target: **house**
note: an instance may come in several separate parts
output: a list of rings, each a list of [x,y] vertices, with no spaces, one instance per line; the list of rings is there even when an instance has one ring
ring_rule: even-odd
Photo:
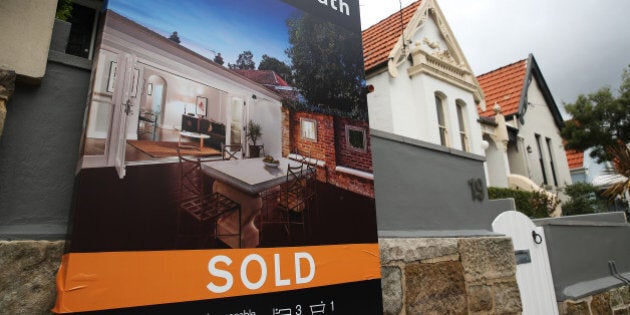
[[[502,187],[517,187],[527,190],[537,190],[542,186],[553,193],[557,193],[562,197],[562,188],[572,183],[571,176],[560,131],[563,126],[563,120],[540,68],[531,53],[527,58],[478,76],[478,80],[485,94],[487,108],[479,107],[480,124],[483,128],[483,136],[488,145],[486,151],[488,170],[489,186]]]
[[[369,112],[372,129],[378,130],[474,154],[483,155],[481,131],[477,122],[477,106],[484,106],[484,94],[456,40],[435,0],[424,0],[415,2],[363,32],[364,57],[367,83],[374,87],[374,91],[368,95]]]
[[[137,149],[150,154],[141,144],[156,141],[176,143],[184,134],[183,122],[189,116],[210,121],[212,128],[210,139],[220,138],[224,144],[246,144],[244,129],[250,119],[262,125],[264,132],[262,140],[268,153],[279,155],[281,150],[280,111],[281,106],[280,95],[262,85],[237,74],[145,27],[109,9],[105,18],[105,24],[96,62],[95,78],[89,101],[88,117],[81,163],[82,168],[113,166],[119,169],[120,177],[124,176],[124,165],[120,165],[127,157],[118,157],[128,152],[122,149],[127,141],[134,147],[129,150]],[[141,139],[140,125],[147,122],[154,124],[152,139]],[[129,104],[129,111],[124,115],[117,111],[111,114],[112,103]],[[146,163],[148,159],[134,159],[131,163]],[[220,151],[220,143],[213,143],[215,149]],[[118,67],[126,71],[116,76]]]
[[[567,160],[571,175],[572,183],[583,182],[590,182],[589,177],[589,169],[587,165],[585,165],[584,152],[580,151],[566,149],[565,151]]]
[[[374,180],[372,164],[372,157],[368,122],[364,120],[351,118],[324,112],[320,108],[306,104],[302,95],[275,72],[270,70],[231,70],[265,86],[283,96],[282,121],[282,155],[296,160],[300,160],[305,157],[319,170],[317,174],[318,180],[322,181],[363,196],[374,198]]]
[[[401,230],[406,235],[458,236],[474,234],[481,235],[491,233],[491,223],[498,214],[515,206],[506,200],[490,201],[487,194],[484,149],[481,128],[478,119],[477,107],[485,108],[484,93],[435,0],[422,0],[413,3],[362,32],[367,85],[374,88],[367,96],[370,122],[378,222],[381,235],[398,234]]]

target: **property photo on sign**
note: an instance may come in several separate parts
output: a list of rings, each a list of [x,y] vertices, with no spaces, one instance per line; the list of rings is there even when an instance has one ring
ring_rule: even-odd
[[[168,314],[382,314],[379,255],[373,178],[358,0],[331,1],[277,0],[150,0],[109,0],[99,14],[90,90],[88,95],[66,249],[58,274],[55,313]]]

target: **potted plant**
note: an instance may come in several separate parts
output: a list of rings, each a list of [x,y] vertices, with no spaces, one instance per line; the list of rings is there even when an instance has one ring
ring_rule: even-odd
[[[262,127],[258,124],[250,120],[248,123],[246,137],[252,142],[249,146],[249,153],[250,157],[260,157],[260,146],[257,145],[257,141],[262,135]]]

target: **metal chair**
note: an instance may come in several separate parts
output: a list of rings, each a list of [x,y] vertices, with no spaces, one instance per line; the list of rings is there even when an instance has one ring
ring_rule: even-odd
[[[238,243],[241,248],[241,236],[242,232],[239,224],[238,233],[219,234],[217,227],[218,222],[226,219],[230,216],[234,216],[238,217],[238,222],[241,222],[241,209],[240,205],[222,194],[209,192],[210,187],[205,187],[203,173],[201,170],[201,163],[205,161],[198,157],[183,156],[179,147],[177,150],[179,159],[180,179],[180,196],[177,223],[177,235],[176,246],[179,247],[180,240],[184,238],[192,238],[200,241],[200,246],[204,248],[211,238],[215,239],[229,237],[238,237]],[[184,227],[183,217],[185,214],[192,224],[192,227]],[[189,233],[184,233],[195,230],[197,232]]]
[[[242,145],[238,144],[239,145],[227,145],[223,143],[221,143],[221,153],[223,160],[227,160],[238,159],[238,153],[242,151]],[[243,154],[241,154],[242,158]]]
[[[301,228],[303,238],[305,242],[307,219],[311,210],[311,202],[314,195],[310,193],[307,179],[310,172],[305,169],[302,165],[293,165],[289,164],[287,168],[286,181],[277,189],[268,191],[263,198],[263,209],[262,209],[259,223],[260,227],[259,236],[262,245],[265,239],[265,231],[267,225],[280,225],[282,226],[290,241],[294,242],[293,233],[293,227],[297,226]]]

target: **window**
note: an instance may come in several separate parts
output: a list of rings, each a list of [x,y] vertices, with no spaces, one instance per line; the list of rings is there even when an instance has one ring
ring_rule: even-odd
[[[470,150],[468,140],[467,132],[466,128],[465,113],[466,113],[465,108],[465,104],[463,101],[459,100],[456,103],[458,120],[461,145],[462,150],[467,152]]]
[[[448,135],[448,130],[446,122],[444,103],[444,98],[437,93],[435,95],[435,99],[438,122],[440,139],[440,144],[444,146],[449,146]]]
[[[366,129],[361,127],[356,126],[346,125],[345,129],[346,137],[346,141],[349,147],[354,150],[363,152],[367,152]]]
[[[539,161],[542,173],[543,179],[543,184],[548,185],[547,176],[544,163],[543,156],[541,141],[541,137],[539,134],[535,134],[536,142],[538,150],[539,156]]]
[[[73,55],[89,59],[93,57],[96,34],[96,30],[98,23],[98,14],[101,5],[100,1],[90,0],[74,0],[72,6],[73,6],[72,15],[67,21],[72,24],[66,49],[67,54]]]
[[[557,188],[558,184],[555,168],[552,149],[551,140],[550,138],[546,138],[546,142],[549,155],[549,159],[551,168],[552,176],[553,176],[554,184]]]
[[[301,118],[300,121],[300,130],[301,130],[300,134],[302,139],[310,140],[313,141],[317,141],[317,124],[316,120],[307,118]]]

